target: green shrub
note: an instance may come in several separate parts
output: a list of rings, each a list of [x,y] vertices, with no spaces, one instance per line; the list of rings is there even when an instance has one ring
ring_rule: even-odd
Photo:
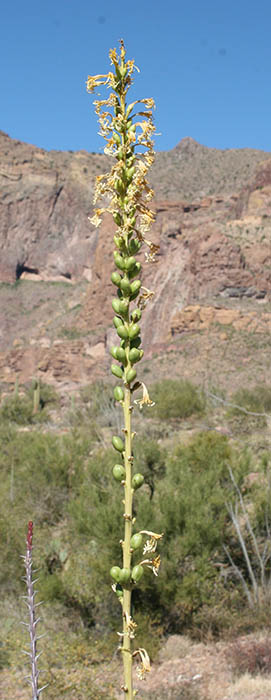
[[[151,396],[155,404],[155,413],[160,419],[181,418],[187,418],[196,413],[202,413],[204,409],[205,403],[204,399],[199,390],[190,382],[186,380],[178,380],[166,379],[157,383],[152,387]]]
[[[46,409],[57,402],[57,395],[54,389],[50,386],[46,384],[40,383],[40,394],[39,410],[34,414],[34,387],[32,382],[31,387],[25,389],[24,396],[16,393],[5,398],[0,408],[0,421],[14,423],[20,425],[28,425],[45,421],[48,417]]]
[[[232,464],[236,480],[241,483],[243,476],[249,470],[249,458],[245,455],[240,459],[233,451],[226,437],[210,432],[198,434],[186,447],[179,446],[166,462],[166,473],[162,482],[157,481],[153,502],[155,527],[160,527],[166,534],[164,545],[164,555],[165,561],[156,585],[158,603],[162,608],[164,617],[166,609],[172,631],[180,632],[182,624],[191,622],[191,616],[204,605],[211,605],[214,592],[218,584],[220,570],[214,565],[218,561],[225,561],[222,544],[227,542],[229,519],[225,501],[231,501],[234,497],[232,484],[228,472],[228,464]]]
[[[18,432],[8,426],[3,426],[0,432],[0,466],[1,474],[0,493],[1,501],[4,505],[0,518],[1,539],[0,544],[0,585],[2,589],[15,590],[20,586],[20,577],[18,573],[19,557],[22,553],[23,533],[26,533],[26,525],[29,520],[34,520],[40,538],[42,529],[46,530],[59,522],[65,512],[69,490],[70,472],[73,467],[71,452],[63,446],[63,442],[55,436],[47,435],[36,432]]]
[[[28,397],[14,396],[10,396],[5,399],[0,409],[0,420],[15,423],[19,425],[25,425],[33,423],[33,403]]]
[[[246,417],[248,419],[252,417],[239,409],[239,406],[249,412],[254,413],[267,413],[271,411],[271,387],[258,385],[257,385],[251,389],[244,388],[240,389],[234,393],[231,399],[231,403],[235,404],[234,406],[230,406],[228,413],[229,416],[237,416],[241,415]],[[266,420],[264,416],[254,416],[260,421],[262,421],[262,425],[266,425]]]

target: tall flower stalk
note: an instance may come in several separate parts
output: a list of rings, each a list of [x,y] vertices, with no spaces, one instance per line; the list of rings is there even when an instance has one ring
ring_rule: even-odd
[[[38,686],[39,677],[38,660],[42,652],[37,653],[37,642],[43,635],[37,635],[37,625],[40,620],[36,613],[36,609],[41,603],[36,603],[35,600],[36,591],[34,589],[34,585],[38,579],[33,580],[32,557],[33,522],[29,520],[26,544],[26,555],[22,557],[24,562],[26,574],[23,580],[25,581],[27,588],[27,595],[23,596],[23,597],[28,609],[28,622],[21,622],[28,628],[30,639],[30,651],[23,651],[29,657],[31,668],[31,672],[26,678],[32,689],[32,700],[38,700],[41,692],[49,684],[47,684],[40,688]]]
[[[94,104],[101,128],[99,133],[105,138],[106,144],[104,152],[114,158],[114,163],[109,173],[99,175],[96,179],[94,202],[97,207],[91,220],[92,225],[99,226],[104,212],[110,212],[116,225],[114,259],[115,269],[110,278],[117,289],[117,295],[112,301],[114,315],[113,322],[120,343],[109,349],[114,361],[111,366],[111,372],[119,381],[114,390],[114,399],[122,405],[124,421],[123,436],[114,435],[112,439],[113,446],[118,454],[118,461],[113,468],[113,477],[124,488],[124,538],[121,542],[122,552],[122,566],[114,565],[109,572],[114,582],[112,587],[118,598],[122,608],[123,628],[120,634],[124,668],[124,681],[122,687],[125,699],[132,700],[137,691],[133,691],[132,668],[133,657],[138,657],[140,662],[138,674],[141,679],[150,668],[149,658],[145,649],[132,647],[136,626],[131,614],[131,599],[132,591],[142,577],[146,568],[150,568],[156,576],[161,562],[156,550],[158,541],[162,535],[147,531],[134,532],[133,502],[134,492],[142,486],[145,477],[140,473],[134,473],[133,462],[133,445],[135,434],[132,429],[133,393],[142,388],[142,398],[135,400],[139,407],[152,405],[146,386],[138,379],[136,365],[143,357],[140,334],[140,320],[144,309],[153,292],[142,286],[139,277],[142,264],[136,259],[143,245],[147,245],[146,262],[153,262],[157,247],[145,237],[154,221],[154,214],[147,204],[154,194],[146,179],[146,174],[154,159],[153,140],[154,127],[152,113],[155,101],[151,98],[139,99],[131,103],[127,102],[127,93],[133,81],[133,73],[137,70],[133,60],[126,60],[125,46],[121,40],[119,56],[114,48],[109,53],[112,69],[107,75],[88,76],[87,89],[90,93],[100,86],[106,86],[111,91],[106,99],[95,100]],[[106,202],[105,207],[99,203],[103,197]]]

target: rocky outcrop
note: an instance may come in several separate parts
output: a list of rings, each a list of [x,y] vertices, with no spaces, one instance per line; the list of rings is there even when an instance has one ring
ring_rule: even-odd
[[[23,313],[31,314],[31,303],[18,306],[18,311],[8,306],[0,310],[0,381],[12,382],[18,371],[24,379],[38,372],[43,373],[52,381],[78,383],[88,381],[98,355],[100,364],[105,361],[105,347],[112,342],[112,314],[111,299],[114,293],[111,282],[114,225],[111,217],[105,217],[99,229],[94,229],[88,219],[91,212],[95,176],[109,168],[108,157],[81,151],[77,153],[48,152],[11,139],[0,131],[1,166],[0,171],[0,282],[11,283],[23,279],[41,282],[65,281],[79,290],[78,299],[70,302],[70,308],[79,307],[76,315],[69,312],[67,289],[61,302],[63,320],[59,320],[59,309],[45,303],[40,292],[41,313],[51,314],[47,324],[37,324],[38,311],[31,316],[35,331],[23,319]],[[152,174],[153,184],[157,183],[156,199],[152,205],[157,217],[150,236],[159,247],[155,263],[143,266],[142,285],[155,293],[144,314],[142,325],[145,352],[150,354],[154,345],[161,347],[171,337],[188,331],[232,324],[234,328],[260,329],[264,323],[269,330],[270,318],[255,310],[255,305],[269,302],[271,291],[271,160],[268,154],[246,151],[244,157],[249,164],[250,181],[236,180],[236,191],[230,191],[230,180],[222,193],[220,184],[230,170],[240,174],[240,152],[220,152],[202,147],[191,139],[184,139],[172,152],[159,154]],[[217,185],[219,194],[213,194],[197,180],[198,172],[203,172],[206,162],[212,174],[212,190]],[[191,168],[195,174],[195,192],[187,198],[185,188],[178,190],[185,172],[192,183]],[[70,339],[63,340],[63,326],[73,329]],[[241,309],[243,303],[254,304],[253,309]],[[78,331],[78,339],[74,338],[74,326]],[[18,324],[20,335],[14,329]],[[224,167],[219,171],[220,161]]]

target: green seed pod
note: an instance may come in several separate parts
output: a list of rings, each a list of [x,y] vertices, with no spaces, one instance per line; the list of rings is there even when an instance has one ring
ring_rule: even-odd
[[[139,334],[140,332],[140,328],[138,324],[134,323],[132,323],[129,328],[129,337],[132,339],[136,338]]]
[[[114,140],[116,144],[120,144],[121,139],[120,138],[119,134],[116,132],[114,132],[113,135],[113,140]]]
[[[137,375],[136,370],[134,368],[130,368],[127,373],[125,377],[125,379],[126,383],[130,384],[136,377]]]
[[[142,313],[140,309],[138,307],[136,310],[135,308],[131,314],[131,317],[134,322],[140,321],[142,316]]]
[[[132,255],[133,254],[137,253],[140,249],[141,248],[141,244],[139,240],[136,238],[134,238],[130,241],[129,246],[129,251]],[[133,217],[133,218],[130,222],[131,226],[134,226],[135,222],[135,217]]]
[[[114,260],[116,265],[119,269],[124,270],[125,268],[125,264],[124,259],[121,254],[116,251],[114,251]]]
[[[137,565],[133,567],[132,572],[132,580],[136,583],[138,583],[142,577],[144,573],[144,570],[142,565]]]
[[[124,247],[125,243],[125,242],[122,236],[119,236],[115,235],[113,239],[117,248],[122,249]]]
[[[116,315],[113,319],[113,323],[116,329],[120,326],[121,326],[123,325],[123,321],[117,316]],[[118,302],[120,301],[118,300],[117,300]]]
[[[119,582],[122,584],[126,584],[129,582],[130,582],[131,575],[131,571],[127,568],[122,568],[120,572],[120,577]]]
[[[122,279],[119,273],[115,271],[111,274],[111,279],[112,283],[118,286],[121,284]]]
[[[132,364],[133,364],[139,361],[141,358],[142,357],[141,352],[144,352],[136,348],[132,348],[129,352],[129,359]],[[117,357],[116,359],[118,359]]]
[[[137,473],[133,476],[132,481],[132,487],[135,491],[136,490],[141,487],[144,482],[144,477],[141,473]]]
[[[120,312],[123,317],[127,317],[127,315],[129,304],[129,300],[125,299],[122,299],[120,302]]]
[[[122,378],[123,376],[123,371],[118,365],[112,364],[111,367],[111,371],[113,375],[119,378]]]
[[[121,74],[122,79],[126,77],[127,73],[127,69],[128,70],[126,65],[123,65],[125,66],[119,68],[120,76]]]
[[[121,196],[125,194],[126,188],[122,180],[120,179],[116,180],[115,189],[120,196],[121,194]]]
[[[110,570],[110,574],[113,579],[118,583],[120,579],[120,574],[121,570],[120,567],[116,566],[113,566]]]
[[[137,337],[136,338],[131,340],[130,345],[131,348],[139,348],[139,347],[141,344],[141,337],[139,336]]]
[[[127,167],[125,175],[125,178],[128,185],[132,182],[134,174],[135,174],[135,170],[136,170],[134,166],[130,166],[132,167]]]
[[[126,475],[123,465],[117,464],[113,467],[112,473],[113,471],[113,476],[116,481],[120,482],[124,480]]]
[[[119,315],[124,317],[127,316],[129,302],[125,300],[121,300],[115,297],[112,301],[112,307],[115,312]]]
[[[120,300],[117,298],[113,298],[112,303],[113,310],[118,314],[120,314]]]
[[[124,451],[124,444],[122,440],[119,436],[113,436],[112,441],[113,446],[117,451],[122,452]]]
[[[114,212],[113,213],[113,218],[115,223],[119,226],[121,226],[122,222],[122,218],[120,214],[120,212],[116,211]]]
[[[129,278],[130,280],[134,278],[137,274],[138,275],[141,269],[141,265],[140,262],[137,261],[134,268],[133,269],[128,271]]]
[[[124,394],[123,390],[120,386],[116,386],[114,389],[114,397],[116,401],[122,401],[124,398]]]
[[[116,356],[115,354],[115,359],[116,359],[123,364],[126,364],[127,362],[126,353],[124,349],[120,347],[117,347]]]
[[[129,296],[131,292],[131,286],[128,280],[124,279],[122,279],[120,283],[120,287],[122,291],[125,296]]]
[[[141,281],[138,279],[131,282],[131,290],[133,294],[138,291],[140,290],[141,285]]]
[[[116,594],[119,599],[122,599],[123,597],[123,590],[121,585],[119,584],[117,584],[116,589]]]
[[[117,333],[119,337],[125,340],[126,339],[129,337],[129,333],[127,328],[123,325],[117,327]]]
[[[128,271],[132,271],[134,268],[136,264],[136,260],[133,256],[129,256],[131,257],[125,258],[125,269]]]
[[[114,359],[118,359],[117,356],[117,354],[118,346],[113,346],[110,348],[110,352],[112,356]]]
[[[130,543],[131,548],[134,550],[138,549],[142,544],[143,538],[141,534],[142,533],[135,533],[132,537]]]

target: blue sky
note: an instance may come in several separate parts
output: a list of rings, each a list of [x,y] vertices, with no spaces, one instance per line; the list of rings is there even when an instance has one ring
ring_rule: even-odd
[[[270,85],[271,51],[270,31],[271,21],[271,0],[256,2],[250,0],[102,0],[96,3],[89,0],[5,0],[1,8],[0,33],[0,73],[1,95],[0,128],[12,137],[48,149],[102,151],[103,142],[99,134],[91,96],[85,92],[85,83],[88,74],[105,73],[109,70],[108,51],[124,38],[128,58],[133,58],[140,69],[133,88],[135,97],[154,97],[156,104],[155,121],[158,134],[155,145],[156,151],[171,149],[186,135],[207,146],[221,148],[249,147],[270,150],[271,118],[271,92]]]

